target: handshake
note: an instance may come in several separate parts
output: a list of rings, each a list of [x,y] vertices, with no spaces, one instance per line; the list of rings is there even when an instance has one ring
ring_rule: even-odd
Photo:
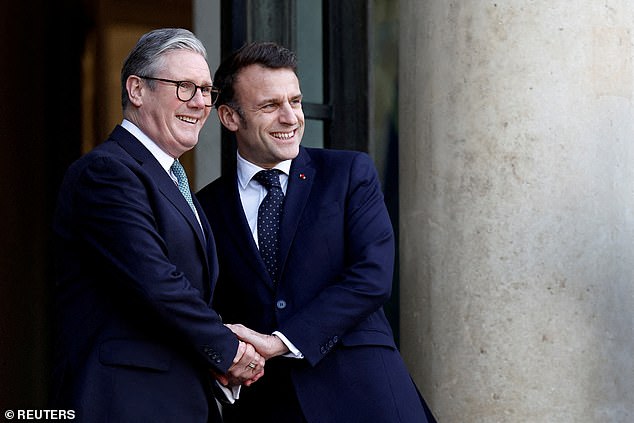
[[[265,361],[277,356],[283,355],[289,352],[288,348],[278,336],[262,334],[239,324],[225,324],[239,338],[239,345],[237,353],[226,375],[214,375],[217,381],[222,385],[226,387],[245,385],[243,386],[249,386],[255,382],[264,375],[264,371]]]

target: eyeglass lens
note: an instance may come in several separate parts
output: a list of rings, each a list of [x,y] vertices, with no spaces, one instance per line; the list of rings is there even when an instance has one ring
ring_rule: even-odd
[[[219,94],[217,90],[210,86],[198,87],[194,83],[187,81],[182,81],[177,84],[177,96],[181,101],[186,102],[190,100],[195,96],[197,89],[200,89],[203,97],[207,106],[212,106],[216,101]]]

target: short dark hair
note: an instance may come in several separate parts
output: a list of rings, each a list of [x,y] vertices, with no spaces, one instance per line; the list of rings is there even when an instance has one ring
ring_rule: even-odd
[[[218,107],[223,104],[235,104],[234,94],[234,85],[239,72],[244,68],[255,64],[260,65],[266,68],[277,69],[290,69],[297,75],[297,59],[295,53],[288,49],[273,42],[252,42],[244,45],[222,61],[215,74],[213,80],[213,84],[221,90],[219,97],[215,105]]]

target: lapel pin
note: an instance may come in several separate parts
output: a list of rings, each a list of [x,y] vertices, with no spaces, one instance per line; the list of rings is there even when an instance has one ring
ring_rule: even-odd
[[[306,179],[306,175],[304,173],[300,173],[299,176],[300,179],[304,180]]]

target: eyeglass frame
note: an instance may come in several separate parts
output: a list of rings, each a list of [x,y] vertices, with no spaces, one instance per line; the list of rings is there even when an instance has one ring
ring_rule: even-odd
[[[205,104],[206,107],[213,107],[218,99],[221,92],[219,88],[212,85],[198,86],[194,82],[185,80],[178,81],[169,79],[152,77],[146,76],[138,76],[142,79],[151,80],[174,84],[176,87],[176,95],[179,100],[183,102],[187,102],[193,99],[199,89],[204,98],[203,88],[210,88],[210,97],[212,101],[210,105]],[[192,84],[195,88],[193,93],[189,99],[185,100],[179,96],[179,91],[183,83]],[[215,94],[215,99],[213,98],[213,94]]]

